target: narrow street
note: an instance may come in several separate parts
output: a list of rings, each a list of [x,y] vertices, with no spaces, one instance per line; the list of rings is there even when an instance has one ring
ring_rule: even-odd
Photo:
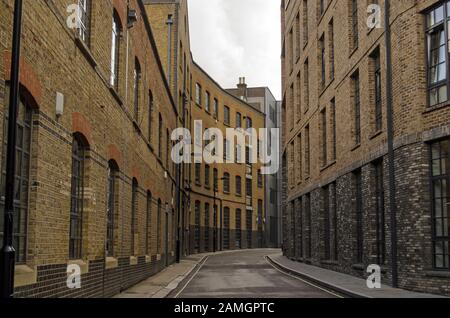
[[[172,297],[183,298],[336,298],[338,295],[307,283],[292,276],[283,273],[273,267],[264,257],[277,252],[277,250],[265,249],[261,250],[249,250],[224,253],[217,255],[210,256],[203,265],[188,278],[187,282],[183,284],[171,294]]]

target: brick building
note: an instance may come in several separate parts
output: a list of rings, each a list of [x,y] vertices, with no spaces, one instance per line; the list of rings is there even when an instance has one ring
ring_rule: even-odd
[[[25,1],[23,11],[23,39],[21,57],[21,100],[18,125],[18,158],[16,216],[14,244],[17,250],[17,263],[15,281],[16,297],[88,297],[111,296],[160,270],[174,261],[176,216],[173,201],[175,194],[175,169],[169,157],[169,132],[178,126],[178,114],[167,83],[142,2],[132,0],[128,7],[125,1],[83,1],[80,28],[69,29],[67,8],[72,1]],[[6,143],[5,128],[7,119],[8,89],[13,1],[0,1],[0,27],[2,54],[0,61],[1,144]],[[68,289],[66,285],[68,263],[79,265],[82,273],[81,289]],[[136,10],[137,21],[128,20],[128,10]],[[4,176],[6,146],[1,161]]]
[[[283,166],[284,177],[283,246],[285,255],[299,261],[361,277],[367,277],[366,269],[369,264],[379,264],[382,269],[382,284],[392,284],[392,271],[398,268],[398,286],[410,290],[450,295],[450,254],[449,229],[450,205],[448,204],[450,175],[449,165],[450,115],[448,96],[450,72],[448,57],[447,29],[450,5],[449,1],[390,1],[393,126],[395,192],[389,181],[387,92],[389,87],[386,83],[389,78],[384,21],[384,1],[330,0],[326,1],[284,0],[281,7],[283,46],[282,60],[284,145]],[[368,24],[368,4],[379,3],[381,10],[381,28],[371,28]],[[396,222],[392,222],[390,204],[394,192],[396,199]],[[396,248],[396,265],[391,261]],[[398,239],[391,239],[393,233]]]
[[[227,89],[227,91],[250,104],[264,113],[265,119],[265,128],[267,128],[266,136],[267,140],[271,140],[272,136],[272,129],[281,128],[281,116],[279,116],[279,104],[268,87],[248,87],[245,81],[245,77],[241,77],[236,88],[231,89]],[[266,175],[264,180],[265,184],[265,228],[264,246],[273,248],[277,248],[281,246],[281,191],[279,191],[279,185],[281,182],[281,170],[278,173]],[[277,162],[281,163],[281,157],[280,155]],[[267,145],[270,147],[272,141]]]
[[[218,127],[223,130],[237,125],[233,118],[238,113],[256,128],[264,127],[264,116],[250,105],[228,94],[193,61],[190,53],[186,1],[165,1],[161,6],[142,0],[78,1],[81,14],[78,19],[72,1],[66,0],[24,1],[20,83],[20,102],[17,151],[16,213],[14,243],[17,253],[15,276],[15,297],[109,297],[156,273],[175,261],[178,242],[183,256],[212,249],[212,228],[217,228],[217,248],[256,247],[263,234],[264,209],[260,203],[264,198],[264,185],[260,186],[259,165],[231,164],[218,166],[218,179],[230,175],[231,185],[239,174],[242,178],[242,188],[248,178],[249,197],[243,190],[239,196],[233,185],[228,192],[221,183],[217,193],[217,226],[213,226],[212,175],[209,186],[196,183],[196,169],[191,164],[175,165],[170,158],[172,146],[171,135],[174,128],[185,127],[192,130],[194,119],[203,119],[209,127]],[[0,158],[2,196],[4,192],[7,116],[10,73],[13,0],[1,0],[0,5],[0,123],[2,154]],[[209,90],[211,98],[216,98],[219,116],[208,115],[203,97],[195,96],[196,83]],[[77,265],[81,274],[81,289],[69,289],[66,284],[68,265]],[[239,246],[236,242],[240,229],[249,242]],[[208,215],[204,209],[209,202],[211,209]],[[240,209],[241,225],[236,226]],[[202,166],[202,181],[207,169]],[[3,229],[3,217],[0,217],[0,228]],[[227,110],[231,120],[223,116]],[[202,206],[200,215],[196,206]]]
[[[194,163],[187,168],[183,178],[185,186],[189,191],[184,210],[184,238],[183,249],[185,254],[208,251],[214,251],[214,243],[217,249],[236,249],[263,246],[265,226],[264,188],[263,176],[259,174],[261,164],[218,163],[209,165],[204,162]],[[188,4],[186,0],[144,0],[153,29],[158,29],[156,42],[166,70],[171,70],[169,76],[172,83],[173,96],[177,96],[178,108],[186,120],[185,126],[195,133],[195,121],[201,120],[203,131],[209,128],[219,128],[225,137],[227,128],[265,128],[265,115],[257,108],[227,92],[204,70],[194,61],[190,49],[190,42]],[[228,144],[226,156],[231,157],[231,141],[227,140]],[[169,30],[168,21],[174,21]]]

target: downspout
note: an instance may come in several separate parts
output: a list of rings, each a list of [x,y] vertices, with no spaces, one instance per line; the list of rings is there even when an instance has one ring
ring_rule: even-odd
[[[392,51],[390,19],[390,0],[385,0],[385,34],[386,56],[386,62],[387,66],[386,75],[387,121],[388,156],[389,172],[389,196],[391,239],[391,255],[392,277],[392,287],[397,288],[398,286],[398,275],[397,252],[397,222],[396,218],[397,214],[396,193],[395,174],[395,164],[394,141],[393,105],[392,68]]]

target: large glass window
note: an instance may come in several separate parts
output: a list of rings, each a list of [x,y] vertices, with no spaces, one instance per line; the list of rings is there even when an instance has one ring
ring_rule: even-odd
[[[448,66],[448,55],[450,51],[449,41],[450,9],[450,2],[445,1],[447,5],[443,4],[428,12],[427,17],[427,39],[428,77],[429,105],[432,106],[447,101],[449,93]]]
[[[31,133],[31,110],[21,99],[19,102],[19,109],[16,127],[17,134],[16,153],[16,169],[15,178],[14,201],[14,224],[13,245],[16,251],[16,263],[24,263],[26,260],[26,249],[27,227],[28,205],[29,181],[30,157]],[[4,218],[5,190],[6,166],[6,152],[7,138],[5,138],[2,156],[2,175],[0,205],[0,243],[3,239]],[[4,136],[8,135],[6,132],[8,125],[8,117],[5,116],[4,128],[5,128]],[[9,101],[9,97],[5,96],[5,101]]]
[[[450,194],[450,150],[450,139],[431,144],[432,195],[433,211],[433,243],[434,247],[433,254],[433,261],[435,269],[441,269],[450,270],[450,239],[449,235],[450,229],[450,206],[449,202]]]
[[[70,222],[70,230],[69,255],[70,259],[81,259],[82,255],[82,230],[84,191],[84,175],[86,151],[87,149],[86,145],[78,134],[75,133],[72,146],[72,167],[71,190],[71,199]]]

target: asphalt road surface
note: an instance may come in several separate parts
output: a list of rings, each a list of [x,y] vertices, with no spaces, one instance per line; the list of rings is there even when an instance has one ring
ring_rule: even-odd
[[[231,252],[210,256],[204,264],[188,278],[187,283],[182,284],[171,296],[181,298],[298,298],[336,298],[338,296],[317,286],[312,285],[304,281],[279,271],[266,261],[265,256],[276,253],[278,250],[263,249],[258,250],[250,250]]]

